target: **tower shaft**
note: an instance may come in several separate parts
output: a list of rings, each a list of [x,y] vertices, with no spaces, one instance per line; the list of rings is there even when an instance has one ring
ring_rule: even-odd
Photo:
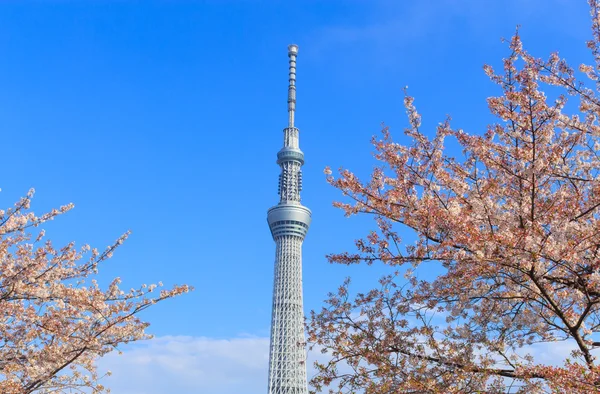
[[[306,349],[304,331],[304,320],[302,294],[302,245],[311,221],[311,211],[300,203],[300,193],[302,186],[302,177],[301,168],[304,163],[304,156],[299,147],[299,130],[294,126],[296,97],[295,81],[297,46],[291,44],[288,48],[288,54],[290,59],[288,97],[288,127],[284,129],[283,148],[277,153],[277,162],[281,168],[279,183],[280,202],[269,210],[267,219],[276,246],[276,250],[270,346],[268,394],[307,394],[306,363]]]
[[[289,236],[276,239],[276,262],[274,286],[271,337],[269,379],[269,394],[307,394],[307,385],[305,361],[306,356],[304,340],[302,289],[302,265],[301,256],[302,238],[294,236]]]

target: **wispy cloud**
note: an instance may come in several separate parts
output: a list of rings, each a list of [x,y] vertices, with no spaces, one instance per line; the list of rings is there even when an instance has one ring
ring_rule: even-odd
[[[267,384],[268,358],[268,338],[251,338],[216,339],[201,337],[175,336],[164,336],[130,347],[120,355],[110,354],[99,361],[100,370],[110,370],[113,374],[105,380],[104,384],[111,389],[112,394],[152,394],[175,393],[209,393],[214,394],[263,393]]]
[[[344,49],[346,47],[365,44],[380,50],[394,50],[405,46],[407,42],[425,35],[433,28],[439,27],[438,19],[443,19],[446,0],[424,0],[410,3],[400,2],[376,1],[372,2],[373,8],[362,23],[350,24],[346,25],[342,24],[326,26],[316,33],[315,44],[318,50],[329,50],[333,48]],[[437,7],[432,3],[438,3]]]
[[[447,30],[458,24],[466,26],[475,37],[480,33],[484,33],[494,26],[499,27],[509,35],[517,24],[521,24],[533,19],[552,21],[551,26],[565,34],[581,36],[582,32],[587,33],[587,27],[581,28],[581,18],[586,16],[581,7],[572,7],[570,0],[504,0],[500,1],[462,0],[423,0],[416,2],[403,2],[384,0],[373,0],[361,23],[329,25],[316,32],[313,45],[317,46],[319,51],[329,51],[336,48],[346,50],[350,47],[364,45],[370,47],[376,55],[406,48],[413,44],[418,44],[423,39],[423,44],[429,42],[433,36],[444,37]]]

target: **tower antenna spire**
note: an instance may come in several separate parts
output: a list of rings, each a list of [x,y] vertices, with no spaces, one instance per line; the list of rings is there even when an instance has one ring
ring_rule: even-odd
[[[298,53],[298,47],[295,43],[288,46],[289,68],[289,74],[288,97],[288,114],[289,118],[288,123],[288,127],[292,128],[294,127],[296,98],[296,88],[295,84],[296,76],[296,57]]]

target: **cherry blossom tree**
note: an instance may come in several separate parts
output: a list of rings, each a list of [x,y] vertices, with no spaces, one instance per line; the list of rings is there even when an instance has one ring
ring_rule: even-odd
[[[33,193],[32,189],[14,208],[0,211],[0,394],[50,393],[99,393],[109,391],[99,382],[100,378],[94,363],[98,357],[116,349],[120,345],[149,338],[145,331],[148,324],[136,317],[139,313],[156,303],[188,291],[188,286],[176,286],[169,290],[156,290],[156,284],[126,291],[119,289],[120,278],[115,278],[105,290],[94,279],[99,267],[127,237],[127,232],[103,252],[84,246],[77,249],[74,243],[58,248],[46,239],[40,225],[73,208],[72,203],[37,217],[29,208]]]
[[[579,66],[580,74],[555,53],[544,59],[536,58],[524,49],[518,33],[509,41],[510,53],[499,72],[486,65],[483,69],[502,94],[488,98],[489,110],[499,120],[480,135],[453,128],[447,118],[431,136],[421,128],[421,119],[410,96],[404,97],[410,126],[405,132],[412,142],[406,146],[396,143],[386,127],[381,138],[373,141],[379,165],[366,183],[344,168],[336,178],[327,168],[328,181],[348,199],[334,204],[348,215],[373,214],[378,229],[356,243],[358,251],[327,256],[331,262],[346,264],[378,262],[394,267],[398,273],[383,278],[375,290],[351,297],[348,280],[331,296],[322,311],[312,313],[308,326],[311,345],[329,354],[330,361],[317,364],[318,372],[311,382],[318,391],[326,387],[336,393],[585,393],[600,392],[600,249],[600,81],[600,6],[596,0],[590,0],[593,37],[588,44],[596,64]],[[543,363],[531,351],[532,344],[549,344],[565,341],[576,349],[562,359]],[[451,137],[462,147],[462,156],[451,155],[445,145]],[[398,232],[409,230],[418,240],[404,247]],[[428,272],[440,273],[427,279]],[[551,99],[541,89],[552,93]]]

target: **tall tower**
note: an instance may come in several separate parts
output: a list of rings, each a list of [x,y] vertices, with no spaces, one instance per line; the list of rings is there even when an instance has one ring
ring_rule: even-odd
[[[307,394],[306,364],[302,287],[302,244],[311,222],[311,211],[300,203],[300,193],[302,186],[302,178],[301,167],[304,163],[304,154],[299,148],[299,131],[294,125],[296,95],[295,88],[297,45],[290,45],[288,49],[289,64],[288,111],[288,127],[283,130],[284,137],[282,149],[277,153],[277,163],[281,168],[279,179],[279,190],[280,200],[277,205],[268,210],[268,222],[276,247],[276,251],[270,346],[269,375],[269,394]]]

